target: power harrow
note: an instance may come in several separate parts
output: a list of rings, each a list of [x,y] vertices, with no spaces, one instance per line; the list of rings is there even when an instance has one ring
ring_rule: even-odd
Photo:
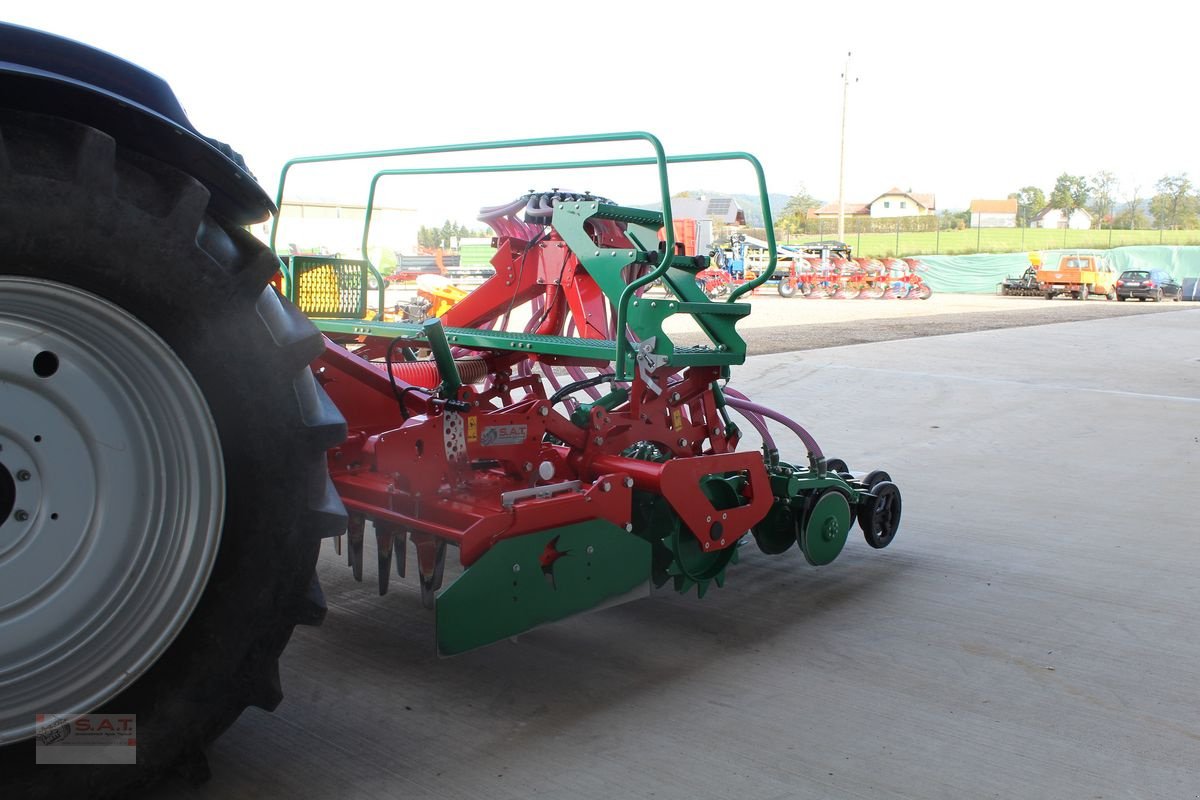
[[[490,143],[297,159],[284,170],[305,162],[644,138],[656,148],[656,158],[464,168],[382,170],[371,183],[369,209],[380,179],[397,174],[657,164],[665,212],[626,207],[588,193],[534,192],[480,213],[496,235],[495,275],[437,318],[422,323],[373,321],[362,289],[379,276],[365,260],[329,259],[288,263],[286,288],[328,338],[313,370],[348,422],[349,438],[329,452],[330,473],[349,514],[345,555],[359,581],[367,553],[375,553],[380,593],[387,591],[393,566],[401,577],[414,567],[423,603],[435,609],[439,653],[456,654],[580,612],[646,594],[655,586],[703,595],[722,583],[749,538],[765,553],[781,554],[796,543],[810,565],[825,565],[837,558],[856,519],[871,547],[885,548],[896,534],[901,508],[900,492],[884,471],[856,477],[840,461],[827,459],[807,429],[776,411],[762,407],[728,385],[731,369],[747,356],[735,324],[751,311],[736,299],[770,278],[775,264],[716,303],[696,279],[710,267],[706,256],[685,255],[673,240],[665,166],[672,162],[744,159],[755,168],[766,207],[761,165],[744,152],[665,157],[655,137],[639,133]],[[663,323],[674,315],[690,315],[711,342],[703,346],[675,346]],[[806,455],[800,463],[783,462],[765,421],[780,422],[798,437]],[[345,291],[319,305],[307,285],[345,275]],[[738,451],[743,434],[730,411],[742,416],[763,440],[762,450]],[[447,550],[456,547],[463,572],[443,587]],[[646,296],[645,289],[661,280],[669,297]]]
[[[274,204],[231,148],[196,131],[166,82],[114,56],[40,32],[0,23],[0,767],[8,797],[131,796],[172,770],[204,775],[203,747],[251,704],[270,710],[281,701],[278,658],[297,624],[318,624],[327,612],[314,569],[325,538],[342,544],[357,578],[370,551],[377,563],[380,592],[412,569],[425,604],[435,607],[438,648],[450,655],[659,588],[702,594],[723,583],[745,540],[772,554],[798,548],[816,566],[837,558],[856,519],[873,548],[889,545],[900,522],[900,493],[884,472],[856,475],[825,455],[806,429],[729,386],[730,370],[747,356],[735,324],[751,310],[738,299],[771,277],[774,264],[715,303],[695,281],[709,260],[679,252],[673,235],[666,167],[672,163],[740,159],[753,165],[764,209],[767,191],[759,162],[744,152],[668,157],[650,134],[616,134],[359,153],[289,161]],[[362,253],[367,247],[376,185],[392,175],[652,165],[657,171],[663,212],[629,208],[587,193],[535,192],[481,213],[496,237],[495,276],[431,320],[388,321],[383,279],[369,261],[277,252],[258,240],[247,229],[278,210],[288,172],[299,164],[624,140],[645,141],[653,156],[600,161],[384,170],[371,180]],[[62,742],[83,714],[122,724],[116,756],[137,761],[45,766],[40,748]],[[665,323],[677,314],[692,318],[709,340],[706,346],[676,346]],[[794,432],[804,452],[798,464],[781,460],[768,420]],[[735,412],[758,433],[763,449],[744,451]],[[670,288],[669,299],[645,294],[656,281]],[[452,547],[462,571],[446,567]]]

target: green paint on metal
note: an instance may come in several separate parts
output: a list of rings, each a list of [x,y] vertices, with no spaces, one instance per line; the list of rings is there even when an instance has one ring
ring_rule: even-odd
[[[451,398],[455,397],[462,384],[450,345],[440,319],[434,318],[421,323],[422,330],[430,347],[438,372],[442,380],[442,395]]]
[[[651,560],[650,543],[604,520],[593,520],[499,541],[439,595],[436,604],[437,646],[440,655],[453,655],[525,632],[535,627],[602,606],[645,586],[648,594]]]
[[[628,389],[618,388],[593,403],[582,403],[572,413],[570,418],[573,424],[581,428],[588,428],[590,421],[590,415],[593,408],[600,407],[611,411],[628,400],[629,394]]]
[[[444,327],[445,333],[450,345],[483,350],[518,351],[611,362],[615,359],[616,343],[612,340],[584,339],[577,337],[551,336],[519,332],[492,331],[468,328]],[[325,333],[394,338],[420,345],[427,344],[427,338],[419,323],[387,322],[335,319],[314,319],[313,323]],[[728,351],[722,352],[706,346],[675,346],[670,357],[671,363],[681,366],[724,365],[742,363],[746,354]]]
[[[816,567],[830,563],[839,555],[845,544],[851,523],[851,516],[849,504],[844,495],[836,490],[828,490],[820,496],[803,523],[799,535],[799,541],[801,549],[809,563]]]
[[[634,261],[656,265],[643,276],[629,283],[608,287],[616,293],[606,292],[616,309],[617,331],[624,332],[628,324],[636,331],[638,326],[629,320],[630,304],[641,288],[666,277],[668,272],[693,273],[698,264],[674,257],[674,231],[667,174],[667,164],[745,160],[755,170],[765,222],[765,231],[770,253],[768,268],[752,281],[734,290],[728,299],[730,303],[770,278],[775,268],[775,240],[764,174],[757,158],[745,152],[726,152],[667,157],[658,139],[647,132],[634,132],[526,139],[372,151],[296,158],[287,162],[282,170],[276,204],[282,207],[286,178],[291,168],[298,165],[474,151],[643,140],[654,150],[654,157],[598,160],[380,170],[372,179],[368,196],[362,242],[364,256],[368,251],[370,226],[378,181],[386,175],[460,174],[602,167],[657,166],[663,211],[657,212],[605,204],[593,210],[628,225],[631,239],[639,244],[632,256],[617,256],[615,250],[602,255],[589,241],[576,253],[582,258],[589,252],[596,265],[616,269]],[[728,325],[712,323],[715,313],[692,307],[678,313],[692,313],[715,345],[715,353],[735,353],[733,358],[718,356],[704,360],[702,351],[691,350],[684,361],[678,359],[679,350],[671,348],[669,341],[657,342],[656,354],[670,357],[669,363],[680,365],[725,365],[744,361],[745,344],[732,330],[740,311],[732,314]],[[615,371],[619,380],[633,377],[626,364],[632,356],[630,344],[621,335],[613,344]],[[683,300],[693,303],[709,301],[691,282],[677,278],[669,281]],[[662,259],[657,251],[647,251],[641,243],[657,242],[658,228],[664,229],[663,252],[671,255]],[[271,246],[275,244],[280,220],[276,215],[271,234]]]

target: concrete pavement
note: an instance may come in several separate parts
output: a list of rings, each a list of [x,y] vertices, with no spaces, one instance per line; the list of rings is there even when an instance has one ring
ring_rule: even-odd
[[[904,519],[893,547],[873,552],[855,528],[842,556],[827,568],[809,568],[797,550],[769,558],[749,544],[725,585],[700,601],[671,593],[557,624],[451,660],[433,656],[432,616],[420,609],[411,581],[378,598],[371,558],[361,585],[327,545],[319,567],[331,610],[322,629],[298,629],[281,663],[285,702],[273,715],[251,709],[209,750],[214,778],[199,789],[171,782],[157,796],[207,798],[740,798],[1200,798],[1200,556],[1196,494],[1200,486],[1200,309],[1183,311],[886,342],[760,357],[735,372],[734,384],[757,401],[785,410],[809,427],[828,455],[844,458],[854,470],[888,469],[904,492]],[[780,430],[777,441],[797,460],[802,449]]]

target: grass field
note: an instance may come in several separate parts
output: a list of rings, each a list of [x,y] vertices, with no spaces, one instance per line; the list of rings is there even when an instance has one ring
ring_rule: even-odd
[[[942,254],[947,255],[974,253],[1008,253],[1035,250],[1108,248],[1132,245],[1200,245],[1200,230],[1075,230],[1000,228],[986,228],[950,231],[883,233],[847,233],[845,239],[853,247],[855,255],[870,257]],[[793,244],[823,238],[818,236],[780,237],[780,242]]]

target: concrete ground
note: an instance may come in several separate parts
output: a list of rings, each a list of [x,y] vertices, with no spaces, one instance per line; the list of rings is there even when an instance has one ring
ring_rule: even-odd
[[[322,629],[298,629],[281,663],[285,702],[271,715],[251,708],[209,752],[214,778],[198,789],[171,782],[157,796],[203,798],[792,798],[1200,798],[1200,555],[1195,497],[1200,476],[1200,308],[1186,305],[1175,313],[1152,313],[758,356],[735,373],[735,384],[757,401],[786,410],[807,425],[827,452],[858,470],[887,468],[904,492],[904,520],[893,547],[873,552],[855,530],[841,557],[827,568],[810,568],[795,549],[775,558],[747,546],[725,585],[702,600],[669,593],[554,625],[457,658],[440,660],[433,655],[431,615],[420,609],[411,584],[377,597],[371,560],[360,585],[328,545],[319,565],[331,609]],[[801,451],[780,432],[785,452]]]

